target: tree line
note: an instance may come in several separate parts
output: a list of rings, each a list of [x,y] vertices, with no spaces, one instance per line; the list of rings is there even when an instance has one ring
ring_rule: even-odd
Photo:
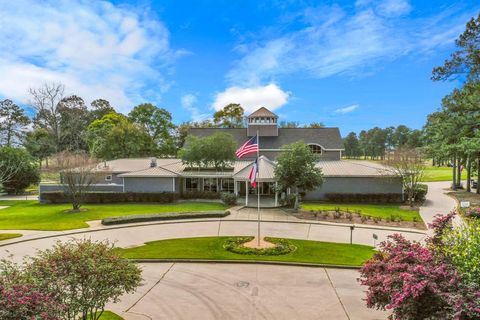
[[[356,132],[351,132],[343,139],[345,150],[343,155],[348,158],[360,159],[359,158],[376,160],[375,159],[385,160],[394,150],[409,148],[408,149],[419,148],[423,146],[423,131],[418,129],[412,129],[404,125],[400,125],[396,127],[381,128],[377,127],[367,130],[362,130],[357,137]]]

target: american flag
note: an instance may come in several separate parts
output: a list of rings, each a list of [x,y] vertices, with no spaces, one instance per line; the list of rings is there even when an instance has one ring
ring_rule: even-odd
[[[253,188],[256,188],[257,184],[257,180],[258,168],[258,160],[257,158],[253,165],[250,171],[249,175],[249,179],[251,184]]]
[[[258,141],[257,136],[253,136],[253,137],[246,141],[236,152],[236,157],[241,158],[249,154],[255,153],[259,150],[258,145]]]

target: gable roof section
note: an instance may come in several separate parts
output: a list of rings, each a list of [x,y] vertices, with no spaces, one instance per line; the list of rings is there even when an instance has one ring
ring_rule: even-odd
[[[153,167],[143,170],[131,172],[126,173],[118,175],[120,177],[151,177],[175,177],[179,176],[177,173],[173,172],[157,166],[158,167]]]
[[[261,107],[249,115],[248,118],[259,117],[271,117],[278,118],[278,116],[266,108],[265,107]]]
[[[264,137],[260,136],[260,149],[280,149],[285,145],[299,141],[303,141],[306,143],[315,143],[321,145],[326,150],[344,150],[343,142],[338,128],[278,128],[278,136],[272,137]],[[231,134],[236,142],[238,147],[242,145],[248,138],[246,128],[191,128],[188,133],[199,137],[204,137],[212,135],[218,132],[222,132]]]
[[[258,172],[258,181],[274,181],[274,175],[275,163],[263,155],[259,157]],[[246,180],[249,178],[250,171],[253,165],[253,161],[250,161],[248,165],[238,172],[232,176],[234,177],[232,178]]]

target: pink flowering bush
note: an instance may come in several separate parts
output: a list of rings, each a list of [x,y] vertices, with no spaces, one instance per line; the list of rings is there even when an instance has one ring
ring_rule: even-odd
[[[61,319],[59,315],[62,309],[52,298],[50,295],[41,292],[32,285],[23,284],[20,284],[9,287],[0,286],[0,319],[7,320],[29,319],[42,320],[56,320]]]
[[[442,240],[444,233],[451,228],[451,222],[453,214],[437,218],[432,225],[434,229],[434,235],[428,239],[426,245],[416,242],[412,242],[397,234],[390,236],[388,240],[380,244],[379,250],[360,270],[361,275],[359,280],[361,284],[367,286],[367,307],[392,311],[390,319],[457,319],[461,320],[480,319],[480,288],[474,283],[467,281],[451,261],[450,257],[438,250],[442,245]]]
[[[480,218],[480,207],[472,207],[474,208],[469,208],[467,209],[465,214],[467,217],[476,218]]]

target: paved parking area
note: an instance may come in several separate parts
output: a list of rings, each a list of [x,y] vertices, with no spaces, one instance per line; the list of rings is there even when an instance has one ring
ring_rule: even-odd
[[[387,313],[365,308],[363,288],[356,282],[358,270],[243,264],[163,263],[142,264],[145,284],[134,294],[123,297],[120,303],[110,306],[110,309],[120,314],[126,319],[134,320],[147,319],[303,319],[347,320],[361,319],[370,320],[387,318]]]

